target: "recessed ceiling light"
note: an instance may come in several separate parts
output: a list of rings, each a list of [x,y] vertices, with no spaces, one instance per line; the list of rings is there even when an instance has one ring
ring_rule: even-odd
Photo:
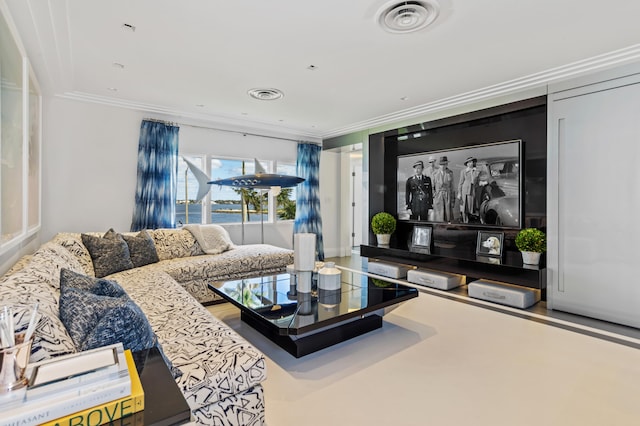
[[[280,99],[284,96],[283,92],[277,89],[271,88],[256,88],[248,91],[247,93],[253,98],[259,100],[263,100],[268,101]]]
[[[405,101],[409,99],[407,96],[404,96],[400,98],[400,100]]]
[[[379,9],[376,15],[376,21],[385,31],[393,33],[408,33],[417,31],[426,27],[436,19],[439,13],[439,3],[435,0],[400,1],[394,0],[387,3]]]
[[[117,92],[118,90],[117,88],[113,87],[109,87],[106,89],[113,92]]]
[[[123,23],[122,27],[123,29],[131,32],[135,32],[136,31],[136,27],[133,25],[127,23]]]

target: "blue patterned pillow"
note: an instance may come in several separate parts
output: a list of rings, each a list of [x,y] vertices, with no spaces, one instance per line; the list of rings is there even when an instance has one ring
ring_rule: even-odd
[[[132,263],[134,267],[138,267],[158,262],[159,258],[156,250],[154,241],[150,234],[146,230],[142,230],[135,236],[122,235],[123,238],[128,246]]]
[[[136,303],[131,299],[117,282],[110,280],[90,277],[62,268],[60,276],[60,293],[59,305],[60,319],[69,333],[78,351],[93,349],[115,343],[122,342],[125,349],[129,349],[133,352],[144,351],[156,346],[159,350],[175,379],[183,374],[165,355],[145,315]]]
[[[81,238],[83,243],[89,252],[92,260],[96,277],[100,278],[114,273],[133,268],[133,264],[131,261],[129,249],[127,244],[122,237],[110,229],[103,238],[97,237],[87,234],[81,234]]]
[[[85,291],[99,295],[113,297],[119,297],[127,294],[125,290],[115,281],[102,278],[98,279],[74,272],[63,267],[60,272],[61,292],[70,289],[75,289]]]
[[[146,317],[138,305],[133,302],[117,283],[107,280],[93,279],[64,269],[61,273],[61,291],[59,303],[60,318],[67,329],[78,350],[87,350],[115,343],[122,342],[124,348],[136,351],[147,349],[154,346],[156,342],[156,338]]]

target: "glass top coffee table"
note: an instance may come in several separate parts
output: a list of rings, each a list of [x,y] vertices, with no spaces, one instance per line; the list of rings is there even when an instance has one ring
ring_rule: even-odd
[[[418,296],[418,291],[414,288],[371,277],[351,271],[342,270],[341,289],[333,291],[318,290],[314,284],[311,293],[298,293],[290,275],[286,273],[209,284],[209,289],[241,309],[241,319],[287,351],[295,357],[300,357],[382,327],[382,317],[388,308]]]

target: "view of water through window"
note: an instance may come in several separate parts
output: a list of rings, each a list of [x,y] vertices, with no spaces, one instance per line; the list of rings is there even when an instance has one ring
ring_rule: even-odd
[[[198,183],[184,161],[180,161],[178,171],[176,217],[176,223],[180,225],[191,223],[204,223],[203,216],[203,204],[207,197],[199,201],[195,200],[198,190]],[[210,194],[211,202],[209,208],[205,208],[204,215],[211,214],[210,223],[242,223],[242,212],[241,195],[239,189],[226,186],[211,185]],[[211,180],[227,178],[244,174],[253,174],[255,169],[253,160],[236,160],[220,159],[203,156],[191,156],[186,157],[199,168],[209,175]],[[295,214],[295,189],[289,189],[277,198],[278,210],[278,218],[282,220],[293,219]],[[254,190],[246,190],[245,196],[247,201],[245,222],[261,222],[260,193],[266,191]],[[295,175],[295,165],[285,164],[277,164],[277,174]],[[265,195],[262,204],[262,214],[264,221],[268,221],[268,201]],[[260,162],[268,171],[271,165],[267,162]],[[204,166],[206,161],[210,162],[209,167]],[[188,197],[190,203],[185,203]]]

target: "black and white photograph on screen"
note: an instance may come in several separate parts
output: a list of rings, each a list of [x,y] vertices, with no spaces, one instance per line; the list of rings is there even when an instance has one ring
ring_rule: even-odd
[[[503,141],[450,150],[425,152],[397,157],[397,214],[399,220],[424,221],[429,222],[471,224],[519,228],[521,221],[521,189],[522,175],[520,171],[522,146],[522,140]]]
[[[476,254],[480,256],[501,257],[503,251],[502,247],[503,245],[504,233],[498,232],[483,231],[479,231],[478,234],[476,250]]]
[[[432,228],[429,226],[417,225],[413,227],[411,235],[411,239],[408,245],[409,251],[417,253],[426,254],[431,254]]]

